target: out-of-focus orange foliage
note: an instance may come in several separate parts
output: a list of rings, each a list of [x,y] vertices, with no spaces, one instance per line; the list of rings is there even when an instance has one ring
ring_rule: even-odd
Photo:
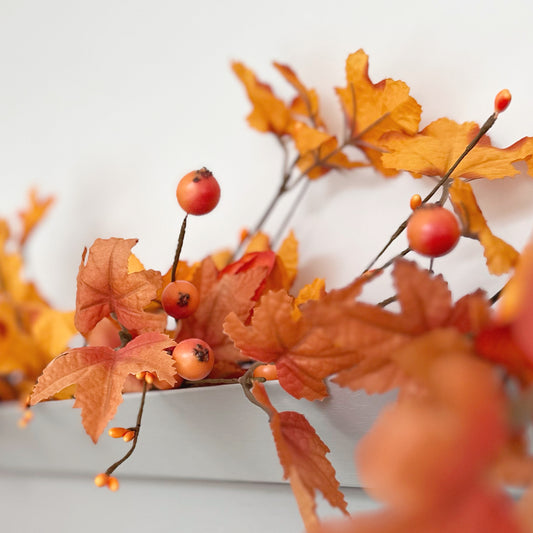
[[[489,228],[485,219],[479,207],[470,184],[459,179],[455,179],[450,188],[450,196],[454,209],[461,221],[464,235],[477,239],[483,246],[488,268],[491,274],[500,275],[509,271],[515,264],[518,258],[519,254],[513,247],[494,235]]]
[[[340,491],[334,468],[326,457],[330,450],[322,441],[304,416],[299,413],[292,411],[278,412],[271,403],[264,386],[256,382],[253,387],[252,392],[257,401],[269,412],[270,426],[280,461],[284,471],[284,478],[289,480],[300,510],[306,528],[311,528],[318,524],[316,513],[315,491],[319,490],[331,505],[346,513],[347,505],[343,495]]]
[[[384,139],[384,145],[389,152],[382,155],[382,164],[387,168],[409,171],[416,177],[427,176],[443,176],[451,167],[480,130],[479,126],[473,122],[457,123],[447,118],[441,118],[427,125],[420,133],[413,136],[399,133],[388,134]],[[452,172],[451,177],[497,179],[518,174],[518,170],[512,164],[532,156],[533,146],[526,137],[511,146],[503,149],[492,146],[490,139],[486,134]],[[526,146],[529,153],[525,153]]]
[[[506,402],[501,383],[491,366],[475,358],[467,347],[464,351],[453,349],[427,361],[422,353],[396,359],[417,385],[417,389],[403,391],[398,401],[384,411],[374,426],[359,444],[356,453],[359,474],[369,493],[387,505],[379,511],[355,516],[346,523],[326,525],[316,531],[334,533],[346,531],[410,533],[416,531],[442,533],[459,531],[524,532],[512,500],[489,474],[510,436]]]
[[[53,309],[39,291],[34,283],[24,278],[23,252],[29,236],[46,211],[52,199],[39,200],[36,191],[30,191],[29,207],[19,213],[23,226],[19,237],[14,237],[8,221],[0,218],[0,378],[4,384],[0,392],[0,399],[24,398],[30,391],[36,379],[50,360],[66,348],[67,344],[76,333],[74,325],[74,313]]]
[[[36,385],[31,396],[31,404],[34,405],[41,401],[46,400],[70,385],[76,384],[74,407],[81,408],[82,424],[95,444],[122,401],[122,391],[127,375],[145,371],[152,372],[172,386],[175,382],[174,376],[175,370],[172,358],[167,351],[177,344],[166,335],[154,332],[141,334],[120,349],[114,350],[106,346],[90,346],[71,349],[55,359],[45,368]]]
[[[349,55],[346,61],[346,76],[347,86],[336,90],[342,104],[350,134],[351,143],[363,150],[375,168],[386,176],[393,176],[398,172],[386,167],[381,163],[381,157],[384,146],[382,140],[383,135],[393,132],[400,132],[410,136],[417,132],[420,121],[421,107],[409,93],[409,88],[404,82],[390,79],[384,79],[377,83],[371,81],[368,74],[368,55],[361,49]]]
[[[166,324],[166,316],[162,313],[144,311],[156,296],[162,284],[161,274],[153,270],[142,270],[129,273],[128,266],[132,248],[136,243],[137,239],[112,239],[97,239],[91,247],[86,261],[86,251],[84,251],[78,274],[77,286],[75,323],[78,330],[84,335],[88,334],[100,320],[114,313],[120,324],[128,329],[141,332],[150,331],[162,331]]]
[[[24,210],[19,213],[19,217],[22,223],[22,233],[20,237],[20,244],[23,246],[32,232],[46,213],[55,200],[52,196],[44,198],[39,198],[36,189],[30,189],[29,196],[30,205]]]
[[[488,359],[505,367],[510,373],[524,384],[529,386],[533,384],[533,241],[530,241],[521,254],[514,275],[503,292],[499,313],[476,337],[476,348],[479,354]]]

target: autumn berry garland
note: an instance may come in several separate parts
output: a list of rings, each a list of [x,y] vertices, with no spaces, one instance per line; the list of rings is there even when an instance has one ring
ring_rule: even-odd
[[[460,125],[444,117],[419,130],[421,109],[404,82],[386,79],[374,84],[368,76],[368,57],[361,49],[348,57],[346,64],[347,86],[336,89],[346,121],[342,139],[331,133],[321,115],[317,92],[306,87],[287,65],[273,64],[296,93],[291,103],[283,101],[243,63],[232,66],[254,107],[247,120],[254,129],[274,135],[283,149],[285,165],[278,188],[253,230],[244,233],[236,250],[215,254],[191,265],[180,258],[189,215],[204,215],[216,206],[220,193],[218,182],[205,167],[187,174],[178,184],[177,199],[185,212],[173,264],[166,274],[145,268],[132,252],[136,239],[99,239],[83,254],[78,276],[75,324],[87,341],[85,346],[68,349],[45,367],[31,395],[31,405],[50,398],[74,396],[87,432],[95,443],[113,417],[125,391],[142,389],[138,418],[131,428],[110,428],[109,435],[131,443],[128,452],[93,481],[114,491],[120,486],[113,472],[132,455],[138,442],[147,390],[239,382],[247,398],[266,412],[285,477],[290,482],[307,530],[325,532],[499,531],[532,532],[533,463],[527,433],[533,409],[529,392],[533,378],[533,243],[520,253],[491,232],[468,181],[475,179],[497,179],[518,174],[514,163],[523,161],[533,175],[533,138],[526,137],[505,149],[494,147],[486,134],[511,101],[507,89],[497,94],[493,112],[481,127],[471,121]],[[405,199],[412,210],[360,275],[345,287],[327,292],[324,280],[317,279],[294,294],[290,292],[297,272],[298,244],[291,232],[274,248],[311,183],[334,170],[346,171],[370,166],[387,178],[404,171],[436,181],[429,194]],[[350,389],[378,393],[397,388],[399,394],[357,446],[356,460],[361,479],[371,495],[385,504],[377,513],[352,515],[339,524],[319,524],[314,495],[319,490],[330,504],[347,514],[347,506],[327,456],[328,448],[301,413],[277,411],[261,382],[274,376],[295,399],[320,400],[328,396],[328,379]],[[480,241],[491,274],[513,274],[500,292],[490,297],[478,289],[454,301],[444,278],[434,273],[435,259],[450,252],[463,237]],[[17,331],[7,317],[10,312],[23,316],[25,303],[2,248],[0,279],[3,297],[0,318],[15,338]],[[283,195],[296,188],[300,189],[272,242],[261,230]],[[363,288],[390,270],[395,293],[383,301],[371,305],[360,298]],[[405,230],[409,246],[399,254],[379,261]],[[412,252],[429,258],[429,269],[402,258]],[[520,498],[511,499],[506,491],[507,486],[525,487]],[[27,327],[23,332],[28,343],[40,340],[39,332]],[[0,366],[8,386],[16,363]],[[349,157],[355,147],[362,160]],[[34,220],[40,217],[35,202]],[[2,231],[2,247],[8,236]]]

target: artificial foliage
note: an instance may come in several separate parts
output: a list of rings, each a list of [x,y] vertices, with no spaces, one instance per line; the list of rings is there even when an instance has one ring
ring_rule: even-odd
[[[306,529],[315,532],[533,532],[533,458],[527,433],[533,412],[533,240],[522,251],[493,234],[470,184],[471,180],[496,180],[518,174],[521,161],[533,175],[533,137],[526,137],[503,149],[492,145],[487,133],[511,101],[507,89],[496,96],[493,112],[484,124],[457,123],[445,116],[420,129],[422,108],[403,81],[369,79],[367,54],[360,49],[346,59],[346,84],[335,89],[344,119],[344,130],[339,136],[328,128],[316,90],[307,87],[290,67],[276,62],[273,66],[294,91],[294,97],[286,102],[241,62],[232,65],[252,105],[247,119],[252,128],[278,139],[286,163],[274,196],[255,225],[241,235],[239,246],[190,263],[180,256],[190,216],[204,215],[217,206],[220,190],[213,174],[204,168],[186,174],[187,192],[176,192],[185,211],[174,259],[165,273],[146,268],[134,254],[135,238],[99,239],[81,253],[75,312],[52,310],[33,283],[24,279],[22,256],[27,239],[52,202],[31,191],[28,208],[19,214],[21,231],[15,235],[7,220],[0,220],[0,399],[21,401],[26,406],[21,425],[28,424],[38,402],[74,397],[85,431],[96,444],[129,391],[142,391],[138,416],[130,428],[111,427],[109,435],[129,442],[126,454],[101,473],[95,472],[95,485],[118,490],[117,472],[139,443],[144,405],[152,390],[241,383],[244,398],[265,412],[285,477],[290,483]],[[298,240],[286,226],[311,184],[333,172],[356,174],[361,167],[375,169],[376,179],[391,179],[403,172],[432,183],[430,194],[411,198],[412,215],[391,228],[390,240],[368,253],[368,267],[345,286],[329,291],[320,276],[297,292],[292,290],[298,271]],[[299,401],[319,401],[329,396],[328,383],[374,395],[396,389],[398,394],[355,448],[355,465],[369,495],[384,504],[376,511],[351,515],[328,457],[327,435],[319,435],[298,410]],[[438,256],[451,254],[458,239],[474,239],[480,243],[479,266],[502,278],[500,292],[490,295],[473,284],[468,294],[455,298],[439,270]],[[265,235],[263,227],[287,191],[300,190],[276,236]],[[263,382],[274,378],[294,399],[294,411],[279,412],[270,400]],[[360,296],[367,285],[389,276],[393,291],[388,299],[370,304]],[[346,517],[332,521],[317,517],[315,498],[318,492]],[[193,283],[194,291],[181,291],[170,307],[163,293],[176,281]],[[409,247],[391,255],[390,245],[407,229]],[[68,345],[76,331],[84,337],[83,346]],[[208,360],[207,375],[195,380],[183,376],[201,375]],[[201,187],[201,201],[196,197],[195,186]]]

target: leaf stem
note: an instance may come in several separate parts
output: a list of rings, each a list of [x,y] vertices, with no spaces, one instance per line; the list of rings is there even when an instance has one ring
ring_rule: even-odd
[[[188,214],[186,214],[183,220],[180,230],[178,242],[173,263],[172,267],[171,276],[171,282],[175,281],[176,277],[176,273],[183,244],[185,235],[187,220]]]
[[[247,399],[252,403],[262,409],[268,416],[270,420],[272,414],[268,408],[262,404],[256,399],[251,391],[253,384],[254,378],[253,373],[256,368],[266,363],[261,362],[256,362],[248,368],[245,374],[238,379],[238,383],[239,382]]]
[[[110,475],[123,463],[132,455],[136,447],[140,431],[145,401],[148,384],[144,381],[141,399],[141,402],[139,408],[135,427],[134,428],[135,435],[132,441],[132,444],[128,452],[120,459],[111,465],[105,472],[106,475]]]

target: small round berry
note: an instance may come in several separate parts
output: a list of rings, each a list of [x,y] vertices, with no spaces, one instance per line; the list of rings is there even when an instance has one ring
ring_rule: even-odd
[[[218,203],[220,198],[220,187],[217,181],[211,172],[204,167],[199,170],[192,171],[187,174],[179,181],[176,192],[177,200],[180,205],[188,214],[197,215],[203,215],[208,213],[214,209]]]
[[[115,438],[122,438],[128,430],[126,428],[120,427],[113,427],[109,429],[108,434],[110,437]]]
[[[508,89],[504,89],[499,91],[495,98],[494,105],[494,109],[496,114],[500,113],[506,110],[510,103],[512,98],[510,91]]]
[[[176,319],[180,319],[185,318],[193,314],[199,306],[200,298],[198,290],[192,283],[184,280],[177,280],[168,284],[163,290],[161,298],[161,303],[166,313]]]
[[[136,432],[133,430],[127,430],[124,434],[122,438],[125,443],[129,442],[135,438]]]
[[[178,374],[184,379],[191,381],[196,381],[204,378],[212,371],[214,364],[214,355],[212,349],[205,341],[195,338],[189,338],[177,344],[173,351],[173,357],[175,361],[175,367]]]
[[[411,197],[410,202],[410,207],[413,211],[419,207],[420,207],[422,203],[422,199],[420,195],[419,194],[415,194]]]
[[[109,476],[107,482],[108,489],[114,492],[118,491],[119,487],[119,482],[117,478],[112,476]]]
[[[107,485],[109,476],[104,473],[100,473],[94,477],[94,484],[98,487],[102,487]]]
[[[277,373],[276,366],[272,364],[264,364],[266,365],[261,365],[255,368],[253,373],[253,377],[257,378],[258,377],[263,377],[266,381],[274,380],[278,379]]]
[[[444,255],[451,251],[457,243],[460,237],[461,233],[458,221],[453,213],[441,206],[434,204],[427,204],[415,210],[409,219],[407,226],[407,236],[410,248],[422,255],[434,258]]]

